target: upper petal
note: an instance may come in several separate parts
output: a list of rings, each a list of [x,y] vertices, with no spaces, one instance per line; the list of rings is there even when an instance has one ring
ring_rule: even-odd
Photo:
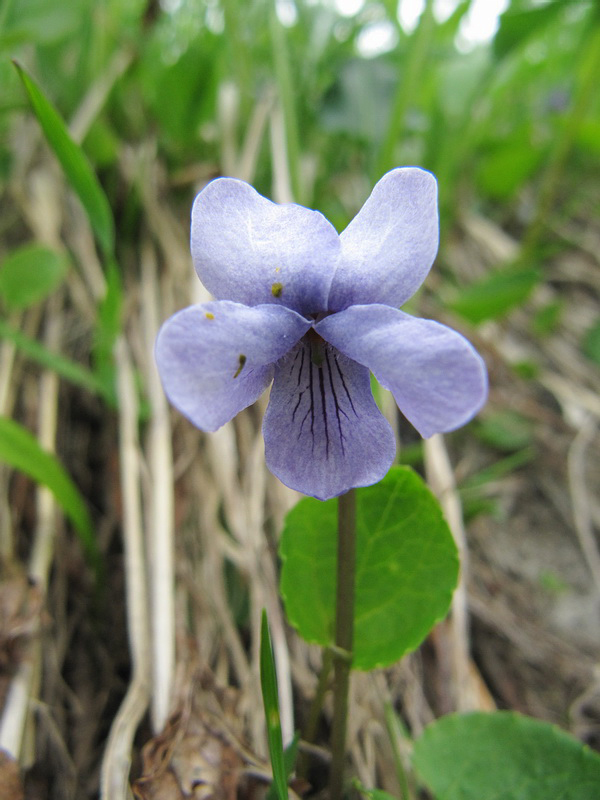
[[[340,236],[342,250],[339,265],[334,276],[329,299],[329,310],[337,311],[354,304],[381,303],[398,307],[411,297],[425,279],[436,256],[439,239],[439,228],[437,204],[437,182],[432,174],[419,168],[396,168],[382,177],[357,215]]]
[[[389,470],[395,456],[395,440],[391,428],[379,410],[371,394],[369,373],[367,369],[344,356],[311,332],[277,365],[269,403],[263,422],[266,463],[270,470],[287,486],[322,500],[337,496],[355,487],[370,485],[380,480]]]
[[[273,364],[285,354],[310,327],[310,323],[291,310],[273,305],[264,305],[251,308],[233,302],[216,301],[189,307],[175,314],[162,325],[157,338],[155,355],[164,390],[172,404],[202,430],[214,431],[258,398],[271,381],[273,374]]]
[[[487,398],[487,374],[484,362],[468,341],[460,334],[437,322],[416,318],[388,306],[379,305],[352,307],[324,319],[314,328],[320,335],[348,356],[369,368],[382,385],[391,390],[400,409],[423,437],[455,429],[466,423],[480,410]]]
[[[237,179],[221,178],[213,181],[196,197],[192,211],[191,246],[194,265],[201,281],[215,297],[244,303],[251,306],[267,303],[281,304],[304,314],[310,314],[325,310],[332,278],[339,252],[339,237],[332,225],[319,213],[294,204],[276,204],[259,195],[250,185]]]

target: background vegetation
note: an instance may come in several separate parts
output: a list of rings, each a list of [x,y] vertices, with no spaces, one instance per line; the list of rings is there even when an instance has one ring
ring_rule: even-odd
[[[194,194],[215,175],[240,176],[277,201],[295,200],[322,211],[341,230],[361,206],[375,181],[393,166],[415,164],[435,172],[440,186],[442,242],[436,266],[409,310],[448,322],[466,333],[486,358],[492,384],[487,410],[465,430],[424,446],[380,392],[380,400],[400,436],[402,461],[426,472],[459,536],[463,511],[468,525],[459,606],[422,648],[391,670],[355,682],[351,737],[353,766],[364,785],[399,793],[398,765],[428,720],[454,709],[512,708],[557,723],[596,746],[600,743],[600,688],[594,666],[600,655],[598,525],[600,342],[600,6],[597,0],[505,1],[495,33],[478,43],[473,22],[486,1],[333,3],[304,0],[101,0],[3,0],[0,11],[0,458],[0,746],[19,761],[0,760],[0,777],[31,797],[97,797],[101,774],[106,797],[124,797],[130,759],[138,797],[185,797],[196,777],[224,792],[246,792],[267,768],[258,672],[261,608],[267,606],[282,690],[283,729],[305,725],[321,657],[286,630],[278,599],[274,544],[293,497],[263,470],[260,410],[251,409],[213,436],[204,437],[166,407],[151,358],[158,324],[173,311],[203,297],[188,252],[189,213]],[[223,789],[224,765],[243,764],[246,783]],[[326,738],[328,705],[315,725],[317,746]],[[308,778],[319,788],[318,753]],[[76,146],[63,136],[62,117]]]

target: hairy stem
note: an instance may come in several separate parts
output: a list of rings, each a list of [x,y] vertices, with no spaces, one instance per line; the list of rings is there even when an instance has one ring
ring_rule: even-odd
[[[355,492],[352,490],[339,498],[338,505],[338,537],[335,647],[333,660],[334,666],[334,708],[331,741],[332,759],[330,777],[330,800],[340,800],[343,793],[346,734],[348,710],[348,701],[353,642],[356,544],[356,511]]]

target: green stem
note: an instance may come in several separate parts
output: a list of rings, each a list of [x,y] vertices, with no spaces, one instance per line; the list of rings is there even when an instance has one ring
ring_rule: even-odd
[[[333,652],[329,649],[324,649],[323,654],[323,662],[315,695],[310,707],[308,718],[303,733],[302,739],[309,744],[313,744],[316,739],[320,716],[322,711],[324,698],[329,685],[329,679],[333,662]],[[307,753],[301,753],[299,757],[296,772],[297,776],[303,778],[307,778],[309,763],[309,758]]]
[[[332,759],[330,777],[330,800],[341,800],[344,786],[344,770],[349,688],[353,646],[356,545],[356,503],[354,489],[339,498],[338,505],[338,537],[335,644],[333,660],[334,668],[334,706],[331,739]]]

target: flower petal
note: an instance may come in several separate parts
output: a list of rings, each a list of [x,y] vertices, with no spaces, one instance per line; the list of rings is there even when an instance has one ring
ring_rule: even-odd
[[[325,310],[330,286],[339,253],[339,237],[332,225],[319,213],[294,204],[276,204],[261,196],[247,183],[236,179],[223,178],[212,181],[196,198],[192,212],[191,245],[194,264],[201,281],[215,297],[240,302],[251,306],[267,303],[281,304],[304,314],[312,314]]]
[[[165,392],[173,405],[199,428],[206,431],[215,431],[240,411],[254,402],[269,384],[273,376],[274,364],[299,340],[311,324],[289,309],[268,305],[250,308],[233,302],[217,301],[189,307],[177,313],[165,322],[158,334],[156,345],[156,360]]]
[[[269,403],[263,422],[266,462],[270,470],[287,486],[322,500],[337,496],[354,487],[373,484],[384,476],[392,464],[395,453],[395,441],[391,428],[377,407],[372,396],[368,370],[338,352],[310,331],[307,337],[277,365]]]
[[[382,385],[391,390],[400,409],[423,437],[456,429],[471,419],[484,404],[487,396],[487,375],[484,362],[472,346],[462,335],[437,322],[416,318],[385,305],[353,306],[324,319],[314,328],[320,335],[348,356],[369,368]]]
[[[342,250],[339,265],[334,276],[329,301],[329,310],[338,311],[354,304],[381,303],[398,307],[411,297],[425,279],[436,256],[439,238],[439,228],[437,206],[437,182],[432,174],[418,168],[409,167],[392,170],[382,177],[357,215],[340,236]]]

